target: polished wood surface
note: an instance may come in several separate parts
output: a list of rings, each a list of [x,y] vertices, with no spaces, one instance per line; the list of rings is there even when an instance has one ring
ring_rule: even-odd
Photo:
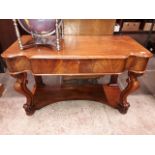
[[[109,35],[113,34],[114,31],[115,19],[65,19],[64,22],[64,34],[67,35],[88,35],[92,36],[99,35]],[[63,82],[70,82],[67,80],[74,80],[78,79],[78,82],[81,78],[82,79],[86,78],[82,76],[76,76],[72,77],[70,76],[66,76],[62,78],[63,80]],[[94,76],[87,76],[87,80],[93,80],[97,79],[97,77],[93,75]]]
[[[76,58],[85,59],[89,59],[113,58],[127,58],[130,56],[145,57],[149,57],[153,55],[146,49],[131,38],[127,36],[120,36],[107,35],[103,36],[65,36],[64,38],[63,49],[59,52],[58,52],[47,47],[29,48],[31,49],[24,50],[24,51],[19,49],[17,42],[16,42],[1,55],[5,58],[11,58],[19,56],[25,56],[32,59],[43,58],[48,59],[46,58],[59,59],[78,59]],[[27,42],[30,41],[31,36],[23,36],[22,38],[23,42]]]
[[[64,19],[64,34],[67,35],[106,35],[113,34],[115,22],[115,19]]]
[[[23,94],[26,98],[27,99],[25,105],[24,103],[23,107],[28,115],[29,115],[33,114],[34,110],[33,106],[34,107],[33,93],[27,88],[27,82],[28,84],[27,77],[27,73],[23,73],[21,74],[16,74],[12,75],[15,79],[16,77],[16,81],[14,85],[15,90],[20,93]]]
[[[91,100],[102,102],[106,103],[112,107],[117,108],[122,113],[126,113],[129,107],[129,103],[127,101],[127,96],[139,87],[137,77],[142,75],[144,73],[147,63],[149,59],[152,55],[151,53],[128,36],[65,36],[63,44],[63,50],[58,52],[46,47],[37,47],[29,49],[23,51],[19,50],[16,42],[8,49],[2,55],[6,62],[10,73],[13,77],[17,79],[15,85],[15,89],[26,97],[28,101],[23,105],[27,115],[34,114],[35,110],[39,109],[48,104],[64,100],[82,99]],[[111,77],[109,84],[105,85],[92,84],[87,85],[83,84],[79,85],[68,85],[68,84],[57,86],[50,87],[45,85],[40,76],[47,75],[74,76],[86,76],[84,77],[94,76],[105,75],[110,73]],[[120,90],[117,81],[118,75],[124,71],[128,71],[128,78],[127,82],[128,84],[124,90]],[[31,71],[34,76],[35,81],[35,85],[33,90],[29,90],[27,86],[27,71]],[[22,39],[25,43],[30,40],[30,37],[24,35]]]
[[[16,42],[7,50],[2,54],[3,58],[6,60],[10,73],[21,72],[28,70],[32,71],[33,74],[38,75],[44,74],[49,75],[47,74],[64,75],[86,75],[95,74],[99,75],[106,74],[115,73],[115,74],[123,72],[124,70],[128,70],[136,72],[144,72],[147,64],[148,59],[153,55],[135,41],[129,37],[125,36],[67,36],[64,38],[63,49],[59,52],[58,52],[46,47],[40,47],[28,49],[23,51],[19,50],[18,46]],[[22,40],[26,42],[30,40],[29,36],[23,36]]]
[[[129,78],[127,80],[128,84],[126,88],[121,92],[119,102],[117,106],[121,113],[126,113],[130,105],[127,101],[127,96],[132,92],[139,88],[140,85],[138,79],[137,81],[137,77],[141,75],[142,74],[137,74],[133,72],[129,72],[128,75],[129,73]]]

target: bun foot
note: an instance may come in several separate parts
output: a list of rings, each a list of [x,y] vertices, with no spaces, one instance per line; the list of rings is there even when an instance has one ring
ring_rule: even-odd
[[[126,114],[130,106],[130,104],[128,102],[124,104],[118,104],[117,109],[118,109],[120,113],[125,114]]]
[[[24,104],[23,107],[24,108],[27,115],[29,116],[33,115],[35,111],[34,107],[30,106],[26,104]]]

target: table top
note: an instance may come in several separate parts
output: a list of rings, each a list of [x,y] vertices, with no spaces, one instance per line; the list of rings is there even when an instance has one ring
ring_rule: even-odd
[[[24,50],[20,50],[18,46],[18,42],[17,41],[8,48],[2,55],[3,58],[11,58],[19,56],[25,56],[32,59],[38,58],[57,59],[93,59],[114,58],[126,58],[130,56],[145,57],[151,57],[152,55],[150,52],[141,45],[135,41],[135,40],[128,36],[120,36],[107,35],[103,36],[66,36],[64,37],[64,41],[62,45],[62,50],[59,51],[59,52],[48,47],[37,47],[31,48]],[[24,35],[26,36],[22,36],[22,39],[23,43],[30,41],[31,37],[32,36]]]

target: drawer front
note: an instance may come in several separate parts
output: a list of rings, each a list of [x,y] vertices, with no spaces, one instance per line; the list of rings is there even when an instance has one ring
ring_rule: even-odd
[[[50,60],[36,59],[32,59],[31,62],[31,69],[34,74],[77,74],[96,73],[119,73],[123,71],[125,66],[125,62],[122,58],[122,60],[97,59],[95,60],[91,59],[71,60],[64,60],[56,59]]]
[[[62,60],[58,59],[48,60],[41,60],[37,59],[39,60],[34,59],[36,60],[31,60],[31,66],[33,73],[38,74],[70,74],[87,73],[92,72],[91,60]]]

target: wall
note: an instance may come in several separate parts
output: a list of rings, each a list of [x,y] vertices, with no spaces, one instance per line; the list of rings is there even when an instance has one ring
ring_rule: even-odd
[[[71,35],[104,35],[113,34],[114,27],[115,23],[115,20],[113,19],[68,19],[64,20],[64,34]]]

